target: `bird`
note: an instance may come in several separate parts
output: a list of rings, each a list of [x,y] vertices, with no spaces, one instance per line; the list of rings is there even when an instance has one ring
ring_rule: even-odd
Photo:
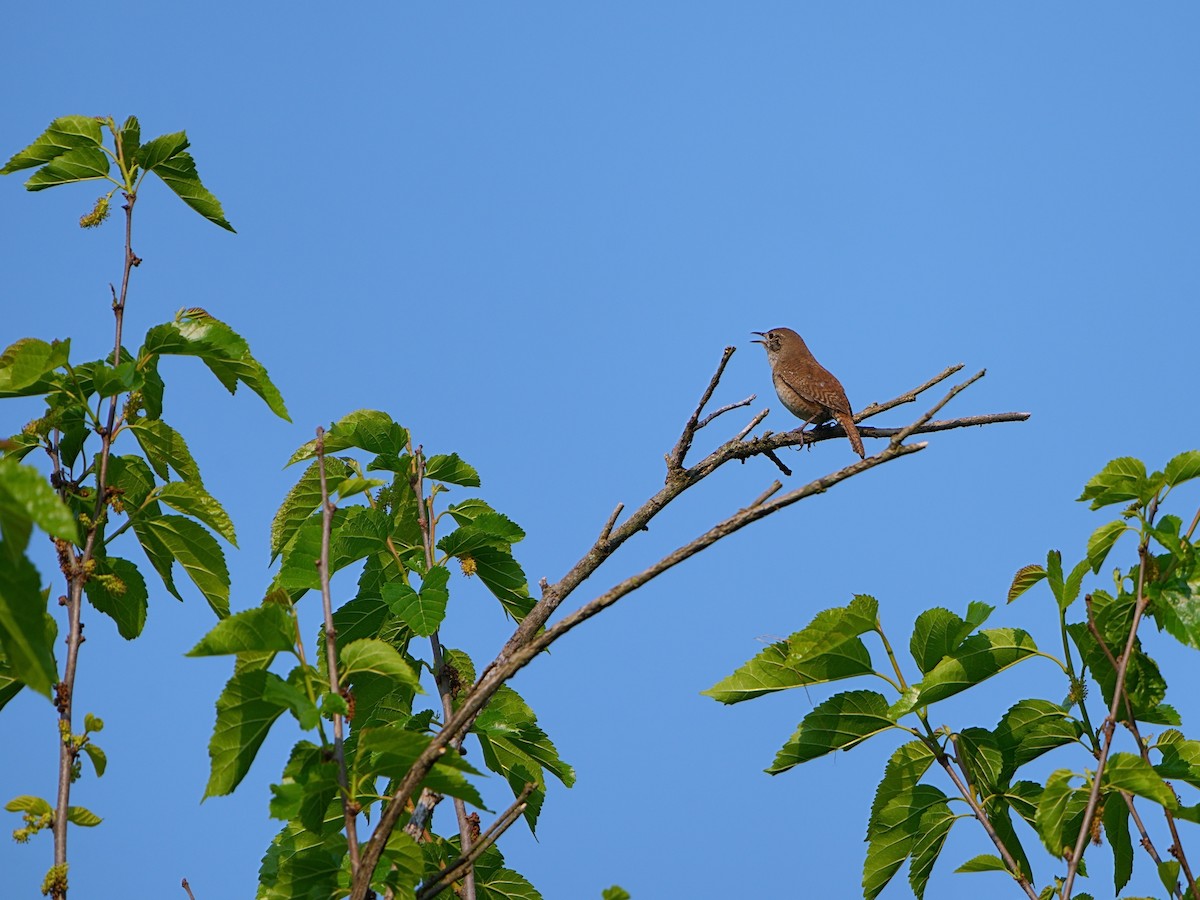
[[[819,425],[833,418],[845,429],[854,452],[862,458],[866,458],[863,443],[853,419],[851,406],[841,383],[816,360],[799,334],[792,329],[780,327],[764,332],[751,332],[762,338],[751,342],[761,344],[766,351],[776,392],[785,407],[804,422],[800,430],[809,425]]]

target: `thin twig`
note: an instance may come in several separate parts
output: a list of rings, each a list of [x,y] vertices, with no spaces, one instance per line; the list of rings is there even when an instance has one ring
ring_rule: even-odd
[[[615,524],[617,519],[624,508],[624,503],[618,503],[612,513],[607,520],[601,531],[598,542],[601,543],[607,540]]]
[[[440,873],[437,878],[421,886],[416,893],[416,900],[428,900],[444,890],[466,873],[472,870],[473,864],[486,849],[494,844],[499,838],[525,811],[528,797],[536,788],[535,784],[527,783],[516,799],[479,838],[471,848],[460,855],[457,860]]]
[[[872,403],[857,412],[853,417],[856,423],[906,403],[915,402],[920,394],[961,370],[965,366],[961,363],[948,367],[921,385],[890,400],[880,403]]]
[[[183,888],[187,894],[190,900],[196,900],[188,882],[187,878],[183,878],[181,883]]]
[[[330,499],[325,466],[324,428],[318,427],[316,431],[316,456],[319,469],[321,496],[322,526],[320,558],[317,563],[319,571],[324,622],[326,656],[330,693],[336,695],[341,694],[337,662],[336,631],[333,621],[329,565],[331,532],[335,506]],[[338,766],[337,777],[341,795],[344,821],[352,876],[358,873],[360,863],[357,830],[357,804],[350,791],[344,748],[344,718],[339,712],[333,715],[334,739],[334,758]]]
[[[732,410],[748,406],[756,399],[756,394],[753,394],[742,400],[722,407],[711,413],[702,420],[696,426],[696,430],[701,429],[719,416]]]
[[[776,493],[782,488],[782,483],[776,480],[761,494],[748,505],[754,507],[759,505],[764,502]]]
[[[1118,715],[1117,711],[1123,697],[1129,703],[1124,693],[1126,676],[1135,645],[1139,623],[1149,601],[1144,593],[1147,552],[1147,539],[1143,538],[1139,550],[1140,559],[1136,601],[1126,645],[1119,661],[1110,709],[1102,727],[1104,738],[1076,843],[1069,858],[1061,896],[1063,900],[1070,900],[1073,884],[1086,844],[1099,799],[1102,778],[1112,744]],[[1154,504],[1152,500],[1149,521],[1153,518]]]
[[[727,346],[724,350],[717,368],[695,409],[687,421],[676,445],[667,457],[668,479],[672,472],[682,468],[684,458],[691,446],[696,432],[700,426],[699,418],[705,406],[711,398],[730,358],[737,349],[733,346]]]
[[[954,397],[986,374],[986,370],[980,370],[975,375],[953,387],[941,400],[913,423],[893,435],[891,440],[891,444],[899,444],[921,427],[927,424],[935,414],[948,404]]]
[[[791,477],[793,473],[791,469],[783,463],[774,450],[769,449],[765,449],[762,454],[774,463],[786,477]]]

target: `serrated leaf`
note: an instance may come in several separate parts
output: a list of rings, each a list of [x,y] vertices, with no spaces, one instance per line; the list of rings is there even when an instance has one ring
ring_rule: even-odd
[[[1056,858],[1064,858],[1064,854],[1072,852],[1081,827],[1089,791],[1079,788],[1072,788],[1070,781],[1074,774],[1067,770],[1058,770],[1050,775],[1041,796],[1036,815],[1036,829],[1048,852]]]
[[[403,582],[394,582],[383,585],[381,593],[390,610],[419,636],[427,637],[436,632],[444,618],[449,597],[447,586],[450,571],[440,565],[427,572],[419,591]]]
[[[873,598],[861,594],[848,606],[820,611],[804,629],[766,648],[729,676],[703,693],[723,703],[732,704],[777,691],[810,684],[822,683],[870,673],[873,669],[868,651],[859,636],[875,627],[877,607]]]
[[[289,822],[273,840],[263,858],[259,873],[259,885],[256,900],[293,900],[334,897],[337,888],[338,876],[347,853],[345,836],[336,826],[343,819],[340,805],[331,805],[323,816],[320,829],[314,830],[296,821]]]
[[[199,468],[181,435],[161,419],[138,419],[126,426],[133,433],[146,456],[148,462],[160,479],[169,479],[169,470],[174,470],[183,481],[202,483]]]
[[[921,741],[913,740],[897,748],[890,757],[873,799],[868,827],[868,839],[874,834],[875,823],[884,807],[897,795],[912,790],[920,781],[935,759],[932,751]]]
[[[418,677],[404,658],[393,646],[381,640],[375,639],[362,639],[347,644],[341,651],[341,676],[345,681],[360,673],[371,673],[399,681],[420,692]]]
[[[120,143],[121,155],[131,167],[136,164],[140,147],[140,122],[135,116],[129,116],[123,124],[120,130]]]
[[[943,608],[932,608],[922,612],[916,619],[909,647],[911,655],[922,673],[928,673],[945,657],[957,649],[974,628],[972,624],[963,620],[953,613]]]
[[[1114,857],[1114,892],[1119,893],[1126,886],[1132,875],[1133,859],[1133,849],[1129,829],[1129,809],[1121,796],[1110,796],[1105,798],[1102,813],[1103,827]]]
[[[70,340],[48,342],[33,338],[23,338],[8,346],[0,357],[0,398],[38,395],[46,393],[54,386],[53,374],[68,361]]]
[[[358,410],[348,414],[330,426],[324,437],[324,447],[326,455],[354,447],[376,454],[397,456],[403,452],[408,442],[408,432],[394,421],[386,412],[375,410]],[[299,447],[288,461],[287,465],[314,457],[316,453],[316,439]]]
[[[320,473],[318,462],[314,460],[286,496],[273,520],[271,528],[271,560],[272,564],[301,526],[319,507],[321,502]],[[325,456],[325,469],[327,485],[336,483],[352,475],[352,470],[346,462],[336,457]]]
[[[194,517],[207,525],[224,538],[233,546],[237,547],[236,534],[232,522],[221,504],[197,482],[177,482],[163,484],[158,490],[157,499],[176,510]]]
[[[1036,646],[1031,636],[1021,629],[1002,628],[986,630],[970,636],[951,654],[946,657],[931,670],[917,687],[916,696],[908,703],[893,708],[892,713],[897,716],[942,700],[982,682],[1037,652]]]
[[[1115,520],[1099,527],[1089,538],[1087,545],[1087,558],[1093,572],[1098,574],[1109,552],[1118,539],[1127,531],[1132,529],[1121,520]]]
[[[993,871],[1008,872],[1007,865],[997,856],[990,854],[981,854],[967,861],[955,869],[955,873],[973,873]]]
[[[1037,698],[1019,701],[1007,710],[998,722],[995,732],[998,746],[1004,758],[1004,764],[999,776],[1001,781],[1009,781],[1017,769],[1052,749],[1077,740],[1081,733],[1081,725],[1070,717],[1067,710],[1046,700]]]
[[[74,115],[56,118],[42,135],[26,148],[13,156],[0,171],[0,176],[24,169],[43,165],[74,149],[99,145],[102,139],[101,124],[95,117]]]
[[[15,531],[28,534],[30,525],[35,525],[50,536],[69,541],[77,540],[77,529],[74,517],[42,474],[32,466],[22,464],[11,458],[0,458],[0,530],[9,546],[10,552],[24,552],[28,539],[17,541]]]
[[[887,714],[889,705],[883,695],[872,691],[860,690],[837,694],[817,706],[804,717],[799,728],[779,751],[771,767],[766,770],[769,774],[779,774],[797,765],[839,749],[849,749],[876,734],[897,727]]]
[[[219,621],[186,655],[193,657],[234,654],[249,652],[286,652],[294,650],[296,638],[296,625],[287,609],[276,603],[266,603],[261,606],[242,611]]]
[[[534,604],[534,600],[529,594],[527,581],[522,568],[512,555],[502,550],[483,546],[471,554],[479,578],[489,590],[500,602],[505,611],[518,622],[522,621]]]
[[[94,827],[102,822],[101,818],[84,807],[80,806],[69,806],[67,816],[69,821],[74,824],[83,827]]]
[[[271,726],[287,706],[281,703],[268,700],[266,694],[268,681],[282,681],[277,674],[263,670],[240,672],[228,681],[216,703],[217,717],[209,747],[211,763],[210,777],[203,797],[227,795],[231,793],[245,776]]]
[[[959,751],[960,761],[969,773],[971,782],[982,795],[987,796],[1002,789],[1002,771],[1004,767],[1004,757],[997,736],[987,729],[976,727],[970,727],[962,730],[957,736],[956,745]]]
[[[0,539],[0,559],[6,560],[0,567],[0,645],[12,676],[48,698],[51,694],[51,686],[59,680],[53,652],[54,632],[48,628],[47,593],[42,590],[40,577],[36,569],[24,554],[8,546],[8,536]]]
[[[45,165],[25,182],[26,190],[37,191],[65,184],[107,177],[110,167],[110,160],[106,153],[98,146],[84,146],[67,151]]]
[[[1101,778],[1101,787],[1103,791],[1121,791],[1145,798],[1160,805],[1169,810],[1173,810],[1179,805],[1173,790],[1152,767],[1139,756],[1131,753],[1120,752],[1110,755]]]
[[[121,636],[127,640],[137,638],[144,628],[148,607],[148,590],[144,579],[134,563],[117,556],[95,559],[95,568],[92,575],[84,584],[86,596],[93,607],[113,619]]]
[[[1200,450],[1190,450],[1179,454],[1169,461],[1164,470],[1164,474],[1167,485],[1172,487],[1200,476]]]
[[[190,154],[181,149],[160,161],[155,161],[153,167],[146,167],[158,176],[190,207],[210,221],[231,232],[236,231],[225,218],[220,202],[201,182],[194,160]]]
[[[428,458],[425,469],[425,475],[427,479],[469,487],[478,487],[482,484],[476,470],[460,458],[456,452],[448,455],[435,455]]]
[[[1043,566],[1035,564],[1029,564],[1017,571],[1010,586],[1007,597],[1007,602],[1011,603],[1030,588],[1046,577],[1046,572]]]
[[[1141,503],[1147,503],[1154,493],[1148,480],[1144,463],[1132,457],[1121,457],[1111,461],[1085,485],[1079,501],[1091,501],[1090,508],[1094,510],[1107,505],[1137,501]]]
[[[137,157],[138,166],[147,171],[152,171],[160,164],[186,149],[189,145],[186,133],[182,131],[161,135],[141,145]]]
[[[922,820],[929,810],[938,810],[933,814],[941,819],[941,810],[948,812],[945,795],[935,787],[922,784],[894,796],[872,823],[872,831],[864,864],[862,885],[864,900],[873,900],[883,889],[913,851],[922,834]]]
[[[230,580],[224,556],[214,537],[198,523],[180,516],[164,515],[142,522],[142,527],[156,538],[169,552],[174,560],[179,563],[219,617],[226,617],[229,613]]]
[[[201,359],[230,393],[234,393],[240,381],[261,397],[278,417],[290,421],[283,399],[275,385],[271,382],[265,368],[254,358],[246,341],[228,325],[200,310],[181,310],[174,321],[153,327],[147,333],[139,358],[152,354],[193,356]]]

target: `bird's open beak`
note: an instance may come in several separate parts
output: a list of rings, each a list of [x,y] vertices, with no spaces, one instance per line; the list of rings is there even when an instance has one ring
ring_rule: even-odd
[[[754,331],[752,334],[759,335],[760,337],[764,337],[766,333]],[[765,344],[765,341],[761,340],[753,340],[750,342],[754,343]]]

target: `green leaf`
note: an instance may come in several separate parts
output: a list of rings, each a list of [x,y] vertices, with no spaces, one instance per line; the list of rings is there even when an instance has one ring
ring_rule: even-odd
[[[1127,531],[1132,530],[1126,523],[1120,520],[1115,520],[1099,527],[1090,537],[1087,543],[1087,558],[1093,572],[1098,574],[1108,554],[1118,539]]]
[[[387,482],[382,479],[369,479],[356,476],[350,476],[334,483],[333,492],[339,500],[343,501],[348,498],[384,486]]]
[[[1071,718],[1067,710],[1047,700],[1034,698],[1020,701],[1008,709],[998,723],[994,733],[1004,762],[999,775],[999,781],[1008,782],[1020,767],[1052,749],[1078,740],[1082,733],[1081,724]]]
[[[444,567],[437,565],[426,574],[419,592],[403,582],[395,582],[384,585],[382,591],[383,598],[393,613],[410,627],[415,634],[424,637],[432,635],[438,628],[444,618],[449,597],[447,586],[450,572]]]
[[[188,152],[179,152],[170,158],[156,165],[153,170],[186,204],[211,222],[231,232],[236,231],[225,217],[220,202],[201,182],[194,160]]]
[[[389,454],[395,456],[403,452],[409,439],[408,432],[400,426],[385,412],[374,410],[358,410],[348,414],[330,427],[324,437],[326,455],[353,447],[377,454]],[[316,453],[316,439],[301,445],[288,461],[287,465],[314,457]]]
[[[214,498],[197,482],[177,482],[163,484],[158,490],[157,499],[178,511],[194,517],[210,527],[234,546],[237,546],[236,536],[232,522],[221,504]]]
[[[56,118],[42,135],[26,148],[12,157],[1,170],[0,174],[9,174],[24,169],[43,165],[74,149],[100,145],[102,138],[100,121],[93,117],[76,115]]]
[[[476,884],[477,900],[542,900],[542,896],[526,878],[513,870],[501,867],[477,879]]]
[[[418,677],[404,658],[393,646],[381,640],[375,639],[361,639],[348,644],[341,649],[341,673],[343,680],[351,679],[358,673],[371,673],[397,680],[420,692]]]
[[[1008,873],[1007,865],[997,856],[990,854],[981,854],[967,861],[955,869],[955,873],[973,873],[993,871],[998,871]]]
[[[54,372],[68,362],[70,340],[48,342],[33,338],[23,338],[8,346],[0,357],[0,398],[38,395],[46,393],[55,385]]]
[[[949,834],[949,830],[957,819],[947,804],[931,804],[921,816],[918,828],[918,835],[912,847],[909,877],[909,883],[917,900],[922,900],[933,868]]]
[[[1160,763],[1153,768],[1161,777],[1182,780],[1194,787],[1200,788],[1200,741],[1186,740],[1177,732],[1170,731],[1161,736],[1156,747],[1162,755]],[[1178,736],[1177,740],[1167,741],[1168,735]]]
[[[1149,502],[1154,493],[1147,476],[1144,463],[1132,457],[1122,457],[1111,461],[1085,485],[1079,501],[1091,501],[1091,509],[1095,510],[1107,505],[1136,501],[1143,504]]]
[[[140,148],[140,122],[135,116],[129,116],[122,125],[120,132],[120,145],[122,158],[126,160],[127,165],[131,168],[136,165]]]
[[[180,434],[160,419],[139,419],[130,423],[127,427],[133,433],[146,456],[147,460],[159,478],[165,480],[169,478],[169,469],[173,469],[184,481],[200,484],[201,480],[199,469],[184,440]]]
[[[141,145],[136,158],[139,166],[147,171],[152,171],[160,164],[186,149],[189,145],[185,132],[177,132],[159,136]]]
[[[797,765],[838,749],[850,749],[873,735],[898,727],[888,716],[887,702],[883,695],[872,691],[861,690],[840,693],[821,703],[805,716],[799,728],[779,751],[771,767],[766,770],[769,774],[779,774]]]
[[[481,482],[477,472],[474,468],[462,460],[457,453],[446,455],[435,455],[428,458],[425,470],[425,477],[430,480],[470,487],[479,487]]]
[[[53,652],[54,631],[48,625],[54,622],[47,612],[47,592],[42,591],[40,576],[31,562],[19,551],[13,552],[6,535],[0,542],[0,559],[8,560],[0,565],[0,647],[14,678],[47,697],[51,696],[51,687],[59,680]]]
[[[518,622],[522,621],[534,604],[534,600],[529,594],[527,581],[523,570],[511,554],[499,549],[483,546],[471,554],[479,578],[489,590],[500,602],[505,611]]]
[[[47,801],[41,798],[28,795],[21,795],[11,800],[5,804],[6,811],[15,812],[27,812],[35,816],[39,816],[53,813],[54,807]]]
[[[84,586],[87,598],[94,608],[113,619],[121,636],[127,640],[137,638],[144,628],[148,607],[148,590],[144,579],[134,563],[118,557],[96,558],[92,576],[86,581]]]
[[[271,563],[275,560],[302,525],[319,507],[321,502],[320,469],[315,459],[286,496],[275,516],[271,528]],[[325,456],[325,469],[327,484],[335,484],[351,475],[352,471],[345,461],[335,457]]]
[[[889,759],[873,800],[868,828],[868,839],[872,836],[881,812],[896,796],[912,790],[920,781],[935,759],[932,751],[921,741],[913,740],[897,748]]]
[[[1179,874],[1181,866],[1178,860],[1170,860],[1161,862],[1157,864],[1157,871],[1161,882],[1170,895],[1179,895]]]
[[[1036,828],[1046,848],[1053,857],[1061,859],[1067,853],[1072,852],[1081,827],[1089,792],[1083,789],[1071,787],[1070,780],[1075,775],[1067,770],[1058,770],[1049,777],[1039,803],[1036,816]]]
[[[234,393],[240,381],[262,398],[277,416],[290,422],[281,394],[269,378],[266,370],[252,355],[246,341],[229,326],[198,308],[179,311],[174,321],[150,328],[138,358],[149,354],[193,356],[200,358],[217,377],[230,393]]]
[[[260,870],[257,900],[304,900],[336,896],[338,876],[347,853],[345,835],[337,829],[337,823],[343,820],[340,806],[331,804],[323,817],[321,828],[315,831],[296,821],[289,822],[272,842],[263,858]]]
[[[78,806],[68,806],[68,821],[76,825],[83,827],[94,827],[102,822],[101,818],[84,807]]]
[[[107,763],[106,755],[102,749],[89,741],[83,747],[84,752],[87,754],[93,765],[97,777],[102,777],[106,769]]]
[[[291,681],[301,681],[306,677],[302,666],[297,666],[293,673],[293,677],[286,681],[268,678],[263,695],[263,701],[275,704],[280,704],[292,712],[302,730],[313,730],[318,726],[320,717],[316,705],[304,690]]]
[[[1119,893],[1126,886],[1132,875],[1133,859],[1133,849],[1129,829],[1129,808],[1121,796],[1108,796],[1103,803],[1102,818],[1105,833],[1108,837],[1114,859],[1114,893]]]
[[[631,900],[631,894],[616,884],[608,888],[602,890],[602,900]]]
[[[979,622],[972,621],[970,611],[966,622],[945,608],[932,608],[921,613],[915,622],[913,634],[910,640],[910,652],[922,673],[927,674],[945,657],[956,650],[992,609],[984,604],[979,604],[986,607],[986,614],[981,610],[976,611]]]
[[[569,788],[575,783],[574,769],[562,761],[555,746],[539,725],[533,711],[515,691],[503,685],[493,697],[477,719],[473,729],[480,741],[485,765],[507,780],[515,796],[519,795],[528,781],[539,786],[530,796],[531,801],[524,815],[530,827],[534,831],[544,794],[544,772],[548,770]]]
[[[0,458],[0,531],[13,545],[11,549],[22,552],[28,544],[14,540],[15,535],[10,536],[10,530],[27,531],[30,524],[37,526],[51,536],[70,541],[78,539],[75,519],[43,475],[35,468],[7,458]]]
[[[982,682],[1037,652],[1036,646],[1031,636],[1021,629],[1001,628],[986,630],[968,637],[957,650],[947,656],[931,670],[917,688],[915,696],[903,700],[893,708],[892,714],[898,716],[944,699]]]
[[[1007,602],[1011,603],[1030,588],[1046,577],[1046,571],[1041,565],[1031,564],[1022,568],[1015,574],[1007,596]]]
[[[278,603],[268,602],[263,605],[237,613],[219,621],[186,655],[194,657],[233,654],[248,652],[286,652],[294,650],[296,638],[296,625],[289,611]]]
[[[923,828],[928,828],[927,813],[934,822],[950,815],[945,795],[935,787],[922,784],[894,796],[873,821],[863,873],[862,887],[865,900],[873,900],[883,889],[913,851],[922,836]],[[933,864],[930,859],[923,876],[928,878],[928,868]],[[940,837],[944,842],[945,832]]]
[[[270,804],[270,813],[273,817],[288,820],[298,818],[301,824],[311,832],[319,833],[330,805],[337,793],[337,763],[319,747],[308,741],[301,740],[296,744],[284,770],[281,784],[270,786],[274,797]]]
[[[97,733],[102,731],[104,726],[103,720],[90,713],[85,713],[84,726],[86,732],[93,733]]]
[[[1179,454],[1170,460],[1165,467],[1164,473],[1167,485],[1172,487],[1200,476],[1200,450],[1190,450]]]
[[[357,770],[360,774],[375,774],[393,778],[402,778],[430,740],[429,736],[394,727],[360,730]],[[445,753],[438,761],[421,784],[429,789],[465,800],[482,809],[487,809],[476,788],[462,776],[464,772],[480,774],[458,753]]]
[[[875,628],[878,604],[868,595],[858,595],[849,606],[820,611],[805,628],[783,640],[769,646],[729,676],[703,693],[723,703],[732,704],[788,688],[828,682],[873,672],[869,653],[859,636]]]
[[[210,777],[204,793],[205,797],[226,795],[232,792],[246,774],[257,752],[273,723],[286,708],[283,703],[266,699],[268,681],[282,682],[278,675],[265,670],[241,672],[229,680],[216,703],[217,717],[209,748],[211,763]]]
[[[1001,791],[1003,781],[1001,776],[1004,765],[1004,757],[997,736],[987,729],[976,727],[964,728],[958,735],[956,743],[959,753],[960,760],[969,774],[971,782],[982,795],[986,796]]]
[[[144,522],[143,527],[148,533],[152,534],[182,567],[219,617],[226,617],[229,613],[230,579],[223,554],[214,537],[199,524],[181,516],[163,515]]]
[[[1121,752],[1110,756],[1104,769],[1101,781],[1102,791],[1122,791],[1151,800],[1169,810],[1177,808],[1178,802],[1173,790],[1154,769],[1138,755]]]
[[[107,177],[110,167],[109,156],[98,146],[87,147],[85,146],[67,151],[48,163],[25,182],[25,187],[30,191],[36,191],[65,184]]]

